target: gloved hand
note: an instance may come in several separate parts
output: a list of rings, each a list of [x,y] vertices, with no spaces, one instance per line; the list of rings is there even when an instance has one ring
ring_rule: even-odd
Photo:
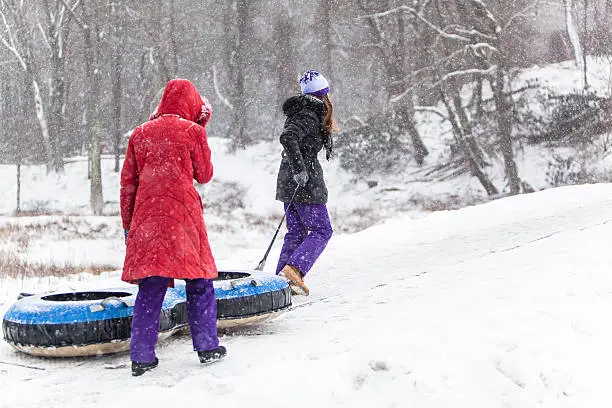
[[[303,187],[308,183],[309,177],[308,172],[304,170],[298,173],[293,176],[294,181],[300,186]]]
[[[127,245],[127,240],[129,232],[129,230],[128,229],[124,229],[124,236],[125,242]]]
[[[196,121],[196,123],[200,124],[201,126],[205,127],[210,120],[212,113],[212,106],[208,100],[204,97],[202,97],[202,104],[201,113],[199,117]]]
[[[149,118],[149,120],[153,120],[159,117],[158,110],[159,106],[157,106],[153,112],[151,114]]]

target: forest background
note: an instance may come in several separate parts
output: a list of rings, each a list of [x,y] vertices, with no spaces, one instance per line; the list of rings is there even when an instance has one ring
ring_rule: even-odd
[[[545,169],[550,185],[606,181],[607,174],[590,174],[586,167],[574,163],[595,145],[608,152],[609,94],[589,84],[587,55],[607,60],[612,53],[612,0],[391,0],[247,1],[153,0],[144,2],[75,0],[0,0],[0,163],[18,166],[44,164],[49,172],[62,173],[70,157],[88,156],[91,213],[104,214],[101,156],[107,154],[115,156],[114,172],[118,172],[130,130],[147,119],[159,101],[165,82],[178,76],[192,80],[215,107],[208,134],[227,139],[227,148],[233,153],[262,141],[276,140],[283,122],[280,106],[285,98],[299,91],[297,77],[306,69],[317,69],[329,79],[342,132],[336,139],[340,166],[362,180],[404,172],[412,166],[427,166],[430,149],[419,129],[419,113],[437,114],[446,123],[452,137],[439,136],[450,152],[443,161],[430,162],[422,177],[441,180],[467,174],[477,180],[488,198],[535,190],[520,174],[514,153],[528,145],[571,146],[577,157],[555,157]],[[515,82],[520,69],[572,59],[583,75],[579,89],[561,94],[541,91],[539,80]],[[497,157],[503,166],[503,182],[496,182],[489,173]],[[534,97],[542,108],[534,111]],[[18,197],[16,213],[21,211]]]

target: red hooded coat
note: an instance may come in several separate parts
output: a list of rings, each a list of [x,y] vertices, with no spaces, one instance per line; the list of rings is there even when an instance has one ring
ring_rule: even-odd
[[[129,282],[152,276],[158,276],[182,279],[217,278],[217,270],[211,251],[204,222],[202,201],[193,184],[194,179],[199,183],[206,183],[211,180],[213,173],[210,149],[208,145],[205,128],[194,122],[202,120],[206,104],[193,84],[187,80],[178,79],[168,82],[154,118],[135,129],[129,140],[121,175],[120,206],[124,229],[129,230],[122,280]]]

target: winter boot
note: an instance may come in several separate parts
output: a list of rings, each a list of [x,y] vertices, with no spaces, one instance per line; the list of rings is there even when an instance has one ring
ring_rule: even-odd
[[[154,361],[150,363],[146,363],[132,362],[132,376],[139,376],[152,369],[158,366],[159,361],[157,357],[156,357]]]
[[[284,278],[288,281],[291,291],[292,295],[300,295],[309,296],[309,289],[305,284],[301,273],[298,269],[290,265],[286,265],[279,273],[278,275]]]
[[[220,346],[215,349],[207,351],[199,351],[197,352],[199,359],[202,364],[206,364],[211,363],[217,361],[226,356],[226,349],[224,346]]]

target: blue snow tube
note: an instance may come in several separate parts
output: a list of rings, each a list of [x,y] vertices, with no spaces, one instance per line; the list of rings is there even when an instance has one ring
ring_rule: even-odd
[[[32,355],[55,357],[71,357],[113,353],[128,350],[134,304],[138,288],[134,285],[115,289],[57,293],[27,296],[19,300],[9,308],[4,317],[2,325],[4,339],[16,349]],[[268,320],[291,306],[291,296],[289,286],[285,280],[274,275],[252,274],[248,272],[236,272],[220,271],[214,285],[217,302],[219,328],[226,328]],[[168,288],[162,307],[159,329],[161,340],[188,325],[185,284],[177,279],[175,288]]]
[[[68,357],[113,353],[129,349],[133,308],[138,288],[133,286],[113,289],[57,293],[27,296],[23,297],[10,307],[4,316],[2,327],[5,340],[20,351],[39,356]],[[171,335],[187,324],[186,310],[181,292],[173,288],[169,288],[163,301],[159,329],[161,338]]]
[[[290,288],[287,282],[279,276],[247,271],[219,271],[219,276],[214,282],[215,296],[217,300],[217,310],[218,328],[224,329],[242,325],[257,323],[273,318],[279,313],[289,308],[292,304]],[[186,298],[185,285],[177,281],[176,289]]]

